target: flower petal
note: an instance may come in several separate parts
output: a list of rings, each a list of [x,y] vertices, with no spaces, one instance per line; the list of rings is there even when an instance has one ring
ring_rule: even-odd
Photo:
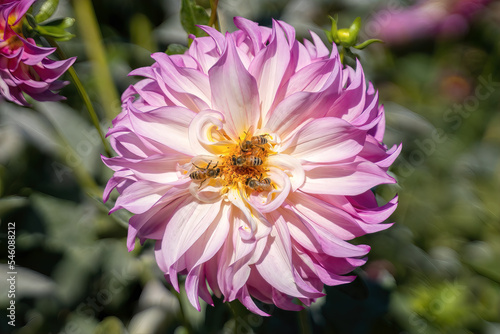
[[[397,182],[383,170],[374,164],[369,162],[354,162],[350,163],[325,165],[316,165],[306,169],[306,180],[304,185],[299,189],[307,193],[320,194],[343,195],[358,195],[368,190],[377,185],[387,183],[393,183]]]
[[[177,155],[161,156],[153,156],[140,160],[132,160],[121,157],[116,157],[110,158],[102,157],[103,161],[109,168],[117,170],[125,168],[130,169],[135,176],[139,179],[145,180],[158,183],[171,184],[179,180],[179,176],[177,170],[179,163],[186,163],[190,161],[190,157],[182,154]],[[186,182],[186,180],[180,183]]]
[[[172,186],[168,185],[162,185],[158,186],[158,184],[149,181],[141,180],[132,184],[121,193],[116,202],[114,208],[110,209],[110,213],[122,208],[136,214],[143,213],[151,208],[165,193]]]
[[[285,172],[288,176],[292,187],[292,191],[295,191],[302,186],[305,181],[305,173],[303,168],[299,160],[289,155],[283,154],[278,154],[276,155],[272,155],[267,158],[266,164],[280,169]]]
[[[167,86],[178,92],[184,92],[201,98],[208,106],[210,103],[210,86],[208,76],[192,68],[182,67],[177,66],[172,60],[170,56],[162,52],[151,54],[152,58],[157,61],[160,70],[159,72],[163,80]]]
[[[168,217],[168,221],[163,238],[161,247],[164,254],[166,267],[171,267],[207,230],[214,220],[218,215],[220,210],[221,202],[209,203],[202,203],[195,201],[188,196],[184,201],[178,203],[177,207],[172,216]]]
[[[266,115],[269,111],[273,103],[279,87],[286,78],[285,74],[287,71],[291,58],[288,44],[283,31],[277,22],[273,21],[272,35],[270,43],[255,56],[250,65],[248,70],[251,75],[256,78],[260,99],[261,119],[265,119]]]
[[[291,262],[291,247],[289,238],[286,235],[285,229],[274,227],[272,231],[264,252],[265,255],[255,264],[255,267],[266,281],[275,288],[280,291],[291,296],[298,297],[303,297],[307,296],[312,297],[318,297],[322,295],[321,293],[313,293],[304,291],[297,286],[296,278],[293,272],[293,266]]]
[[[283,152],[297,158],[313,162],[332,162],[344,160],[352,157],[359,153],[363,148],[366,133],[352,126],[347,122],[337,118],[328,117],[311,121],[302,128],[289,140],[284,145],[285,148]]]
[[[227,124],[226,132],[230,135],[233,140],[238,140],[239,135],[248,130],[251,126],[256,126],[260,116],[259,103],[259,95],[256,81],[244,67],[238,55],[231,35],[227,35],[227,47],[224,53],[216,64],[209,70],[209,75],[212,97],[212,104],[214,108],[222,112]]]
[[[234,143],[225,139],[219,131],[223,128],[224,117],[220,112],[212,110],[205,110],[200,112],[194,117],[189,126],[189,141],[192,147],[192,151],[197,154],[212,154],[216,155],[221,154],[221,149],[229,145],[234,145]]]
[[[272,181],[273,186],[276,188],[269,192],[252,192],[248,198],[248,202],[257,210],[262,213],[266,213],[271,212],[275,210],[281,206],[289,194],[291,189],[290,179],[287,174],[281,170],[272,166],[267,173],[269,177]]]
[[[135,133],[139,135],[167,146],[175,150],[189,155],[193,155],[192,149],[188,139],[188,131],[190,122],[192,121],[196,114],[190,110],[180,107],[162,107],[146,112],[142,112],[136,109],[129,100],[128,107],[130,111],[129,116]]]

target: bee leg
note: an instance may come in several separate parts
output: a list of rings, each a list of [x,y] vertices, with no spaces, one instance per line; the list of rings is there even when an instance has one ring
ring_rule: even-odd
[[[210,166],[212,161],[209,161],[209,163],[205,169],[208,170]]]
[[[202,168],[193,163],[192,163],[196,168],[201,169],[202,169]]]
[[[199,190],[200,189],[202,185],[206,180],[205,178],[204,181],[203,179],[199,186]]]

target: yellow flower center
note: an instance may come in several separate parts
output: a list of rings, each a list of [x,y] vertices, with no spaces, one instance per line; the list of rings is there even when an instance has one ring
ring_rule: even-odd
[[[276,154],[273,150],[273,145],[269,141],[269,135],[253,135],[245,134],[240,140],[238,144],[229,145],[222,150],[222,154],[218,156],[218,159],[210,162],[205,166],[199,166],[195,165],[196,170],[189,175],[193,181],[203,183],[218,179],[223,188],[221,194],[226,193],[229,189],[234,188],[246,189],[248,192],[257,191],[257,192],[268,191],[272,188],[272,181],[266,177],[267,167],[266,161],[268,156]]]
[[[23,22],[22,18],[16,25],[12,25],[16,22],[17,18],[14,13],[8,16],[8,22],[6,22],[0,17],[0,38],[5,38],[5,31],[8,25],[16,33],[22,37],[22,28]],[[7,39],[3,41],[0,41],[0,48],[8,47],[9,49],[14,50],[23,45],[22,41],[21,41],[17,35],[12,34],[11,36],[7,36]]]

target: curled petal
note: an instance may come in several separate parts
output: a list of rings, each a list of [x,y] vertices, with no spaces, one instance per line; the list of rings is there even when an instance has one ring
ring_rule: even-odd
[[[211,180],[204,185],[200,185],[196,183],[192,182],[190,183],[189,190],[193,197],[201,202],[208,203],[212,203],[221,200],[221,195],[222,185],[216,180],[213,182],[216,184],[212,185],[210,184]]]
[[[293,192],[302,186],[305,181],[305,173],[302,165],[299,160],[289,155],[283,154],[278,154],[276,155],[272,155],[268,157],[267,164],[275,167],[280,169],[287,174],[291,185],[291,189]]]
[[[197,154],[221,154],[221,148],[228,145],[234,145],[234,143],[223,139],[225,138],[217,131],[222,130],[223,126],[224,118],[222,114],[213,110],[205,110],[200,112],[194,117],[189,126],[189,141],[191,144],[193,152]]]
[[[244,201],[244,197],[241,189],[231,189],[228,194],[228,200],[232,202],[242,212],[245,217],[245,220],[240,220],[242,224],[238,226],[238,230],[241,236],[244,240],[248,240],[252,238],[260,239],[261,238],[269,233],[269,228],[270,224],[262,213],[256,209],[248,202]]]
[[[278,168],[273,167],[268,170],[268,175],[272,181],[273,186],[276,188],[269,192],[252,192],[248,199],[250,204],[261,213],[266,213],[271,212],[275,210],[281,206],[289,194],[291,190],[291,186],[290,179],[287,174]]]

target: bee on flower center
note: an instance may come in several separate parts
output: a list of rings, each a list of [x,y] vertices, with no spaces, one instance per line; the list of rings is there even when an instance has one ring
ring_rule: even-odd
[[[265,137],[270,135],[264,134],[262,135],[257,136],[253,136],[249,139],[251,140],[246,140],[246,136],[240,145],[240,147],[243,152],[247,152],[251,151],[254,147],[259,147],[263,150],[264,150],[264,146],[268,144],[268,139]]]
[[[256,156],[252,155],[238,155],[240,156],[233,155],[231,159],[231,164],[234,166],[244,167],[248,167],[259,166],[263,164],[263,160],[260,158]]]
[[[203,168],[196,166],[193,162],[193,164],[198,170],[193,171],[189,175],[189,177],[193,180],[201,181],[200,186],[208,179],[213,178],[219,177],[221,172],[221,169],[217,167],[218,163],[218,161],[211,169],[210,166],[212,162],[213,161],[210,161],[207,166],[208,167]]]
[[[273,188],[270,178],[266,178],[262,179],[262,173],[259,179],[258,179],[251,177],[248,178],[245,183],[247,187],[251,189],[259,192],[266,191],[271,191]]]

